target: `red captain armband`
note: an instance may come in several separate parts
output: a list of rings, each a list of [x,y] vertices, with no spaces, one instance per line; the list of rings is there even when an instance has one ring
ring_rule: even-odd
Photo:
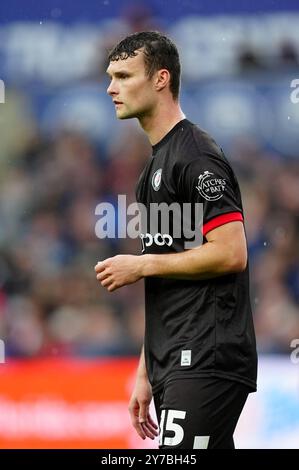
[[[230,222],[237,221],[242,221],[243,223],[243,217],[242,213],[238,212],[230,212],[232,213],[223,214],[215,217],[211,220],[203,225],[202,230],[203,236],[204,236],[210,231],[220,226]]]

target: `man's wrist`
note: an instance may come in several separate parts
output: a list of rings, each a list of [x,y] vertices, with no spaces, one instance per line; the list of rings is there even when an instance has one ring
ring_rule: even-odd
[[[141,255],[141,269],[142,277],[148,277],[153,276],[156,274],[156,270],[157,266],[155,264],[157,260],[157,256],[151,254]]]

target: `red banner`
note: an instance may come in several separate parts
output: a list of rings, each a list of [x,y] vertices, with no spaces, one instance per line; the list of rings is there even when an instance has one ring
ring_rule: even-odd
[[[136,434],[131,425],[128,410],[128,403],[134,382],[137,363],[136,359],[98,360],[43,359],[39,360],[8,361],[0,366],[0,448],[104,448],[108,449],[119,448],[137,448],[147,446],[153,447],[153,442],[144,442]]]

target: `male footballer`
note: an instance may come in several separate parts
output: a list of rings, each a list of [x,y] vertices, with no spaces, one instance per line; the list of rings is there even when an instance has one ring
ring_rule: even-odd
[[[145,286],[145,334],[134,388],[129,407],[132,424],[141,438],[156,438],[158,427],[148,410],[153,397],[159,425],[159,444],[161,449],[234,449],[233,434],[248,394],[256,390],[257,359],[254,329],[249,294],[249,279],[246,243],[241,195],[236,177],[222,150],[208,134],[186,118],[179,105],[180,63],[177,47],[169,38],[157,32],[141,32],[130,35],[117,44],[110,53],[107,72],[111,80],[107,91],[114,103],[117,119],[137,118],[152,146],[152,155],[139,178],[136,189],[137,201],[149,209],[152,204],[189,204],[202,206],[202,225],[194,230],[201,230],[203,241],[199,246],[186,249],[184,236],[174,237],[174,226],[170,224],[168,233],[161,231],[161,223],[157,225],[155,233],[141,233],[143,251],[140,256],[120,255],[98,262],[95,268],[99,283],[110,292],[144,278]],[[194,227],[195,215],[194,209],[190,213],[191,223]]]

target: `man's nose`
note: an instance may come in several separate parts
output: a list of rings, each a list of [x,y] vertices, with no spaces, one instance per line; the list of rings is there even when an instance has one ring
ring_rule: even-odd
[[[107,89],[107,91],[108,95],[113,96],[115,93],[116,95],[115,83],[112,79]]]

